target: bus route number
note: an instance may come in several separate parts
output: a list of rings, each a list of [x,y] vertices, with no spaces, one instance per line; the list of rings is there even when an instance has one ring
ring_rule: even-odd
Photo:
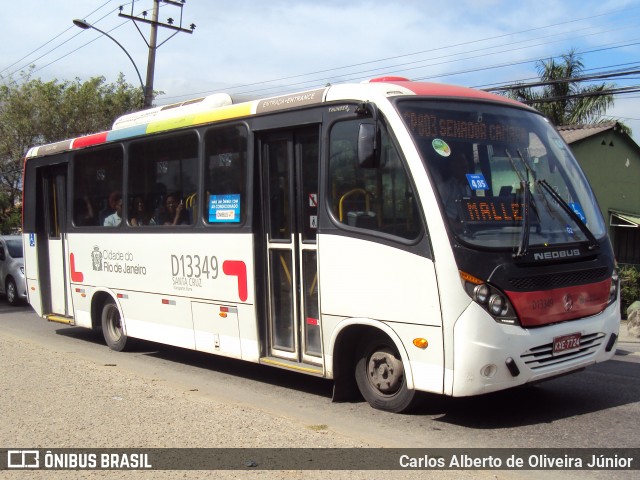
[[[198,278],[215,279],[218,277],[219,269],[218,260],[216,256],[184,255],[176,256],[178,255],[171,255],[172,277]]]

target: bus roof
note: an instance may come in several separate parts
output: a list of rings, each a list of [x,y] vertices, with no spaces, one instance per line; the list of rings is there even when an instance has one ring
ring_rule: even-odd
[[[358,84],[339,84],[317,89],[273,97],[235,103],[228,94],[222,93],[136,112],[119,117],[114,123],[111,130],[88,135],[30,148],[26,155],[26,159],[48,155],[130,138],[219,121],[290,109],[298,107],[343,100],[370,100],[372,96],[423,96],[488,101],[496,102],[529,108],[514,100],[479,90],[463,87],[436,83],[414,82],[401,77],[381,77]]]

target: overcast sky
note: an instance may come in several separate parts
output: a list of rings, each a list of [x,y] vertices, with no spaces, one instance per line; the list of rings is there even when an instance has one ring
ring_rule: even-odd
[[[640,0],[540,0],[532,1],[494,0],[382,0],[267,0],[186,0],[182,13],[182,27],[196,26],[193,34],[179,33],[169,39],[170,30],[160,29],[159,42],[167,41],[157,50],[154,89],[165,92],[156,99],[158,106],[221,91],[237,95],[266,96],[311,88],[330,83],[357,81],[389,74],[430,81],[482,88],[514,81],[533,81],[537,76],[535,62],[575,50],[580,53],[587,73],[640,69]],[[0,82],[17,77],[32,64],[34,78],[68,80],[102,76],[113,83],[121,71],[132,85],[141,84],[130,60],[113,41],[93,30],[82,30],[72,25],[73,18],[82,18],[114,37],[131,55],[145,81],[147,66],[149,28],[118,16],[119,5],[129,15],[133,6],[123,0],[25,0],[5,2],[0,40]],[[640,142],[640,92],[617,96],[615,107],[607,114],[633,127],[635,140]],[[180,8],[161,1],[159,21],[180,23]],[[146,10],[150,19],[153,0],[137,0],[133,7],[134,16]],[[620,86],[640,85],[640,73],[614,81]]]

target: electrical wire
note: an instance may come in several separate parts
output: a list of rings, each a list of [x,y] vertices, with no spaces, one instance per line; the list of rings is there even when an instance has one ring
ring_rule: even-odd
[[[0,75],[22,61],[29,57],[36,52],[42,49],[55,40],[74,28],[73,26],[69,26],[69,27],[29,53],[17,60],[0,71]],[[67,40],[41,56],[33,60],[29,61],[27,65],[19,68],[10,73],[6,76],[10,76],[23,69],[27,66],[38,60],[66,43],[77,35],[74,35],[71,39]],[[108,0],[88,14],[85,18],[89,17],[103,8],[114,0]],[[105,14],[100,20],[105,18]],[[108,13],[112,13],[113,10]]]
[[[349,72],[342,74],[343,80],[327,78],[327,74],[356,69],[363,66],[379,64],[436,52],[462,48],[472,45],[486,44],[536,32],[548,31],[552,29],[621,13],[628,13],[631,9],[623,9],[610,11],[552,24],[455,44],[336,67],[240,85],[231,86],[226,90],[235,91],[237,95],[247,95],[266,92],[273,94],[299,87],[323,85],[329,81],[333,83],[362,80],[383,71],[387,74],[411,71],[458,62],[469,62],[493,55],[498,55],[518,50],[522,50],[560,41],[566,42],[573,39],[610,33],[612,30],[601,30],[571,38],[559,38],[568,35],[591,30],[594,27],[586,27],[513,42],[458,52],[431,58],[414,60],[391,66],[385,65],[375,68]],[[425,80],[479,72],[485,70],[511,67],[541,60],[537,57],[515,62],[509,62],[414,78],[416,80]],[[96,40],[96,38],[59,57],[33,71],[41,71]],[[189,93],[170,97],[163,97],[163,100],[200,96],[214,92],[210,91]],[[599,49],[580,53],[582,54],[598,51],[607,51],[631,45],[628,43],[624,45],[610,44]],[[36,59],[39,60],[67,43],[69,39]],[[102,9],[113,0],[108,0],[93,11],[89,16]],[[7,67],[4,71],[31,55],[31,53]],[[625,28],[617,23],[615,31],[618,32]],[[125,22],[108,30],[110,32],[122,26]],[[40,48],[45,46],[63,34],[59,34]],[[114,9],[94,23],[98,22],[114,11]],[[511,48],[496,50],[508,44]],[[625,15],[629,21],[634,22],[630,15]],[[543,42],[530,44],[538,40],[547,40]],[[286,82],[295,79],[302,80],[295,82]],[[468,55],[476,52],[479,55]],[[64,33],[74,27],[69,27]],[[435,60],[447,60],[439,62]]]

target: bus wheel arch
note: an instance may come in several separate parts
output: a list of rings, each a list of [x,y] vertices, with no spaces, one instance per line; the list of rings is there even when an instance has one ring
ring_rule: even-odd
[[[397,336],[388,326],[353,324],[342,329],[335,338],[333,351],[334,401],[352,400],[363,397],[373,408],[397,413],[409,411],[418,404],[419,394],[414,389],[408,359]]]

